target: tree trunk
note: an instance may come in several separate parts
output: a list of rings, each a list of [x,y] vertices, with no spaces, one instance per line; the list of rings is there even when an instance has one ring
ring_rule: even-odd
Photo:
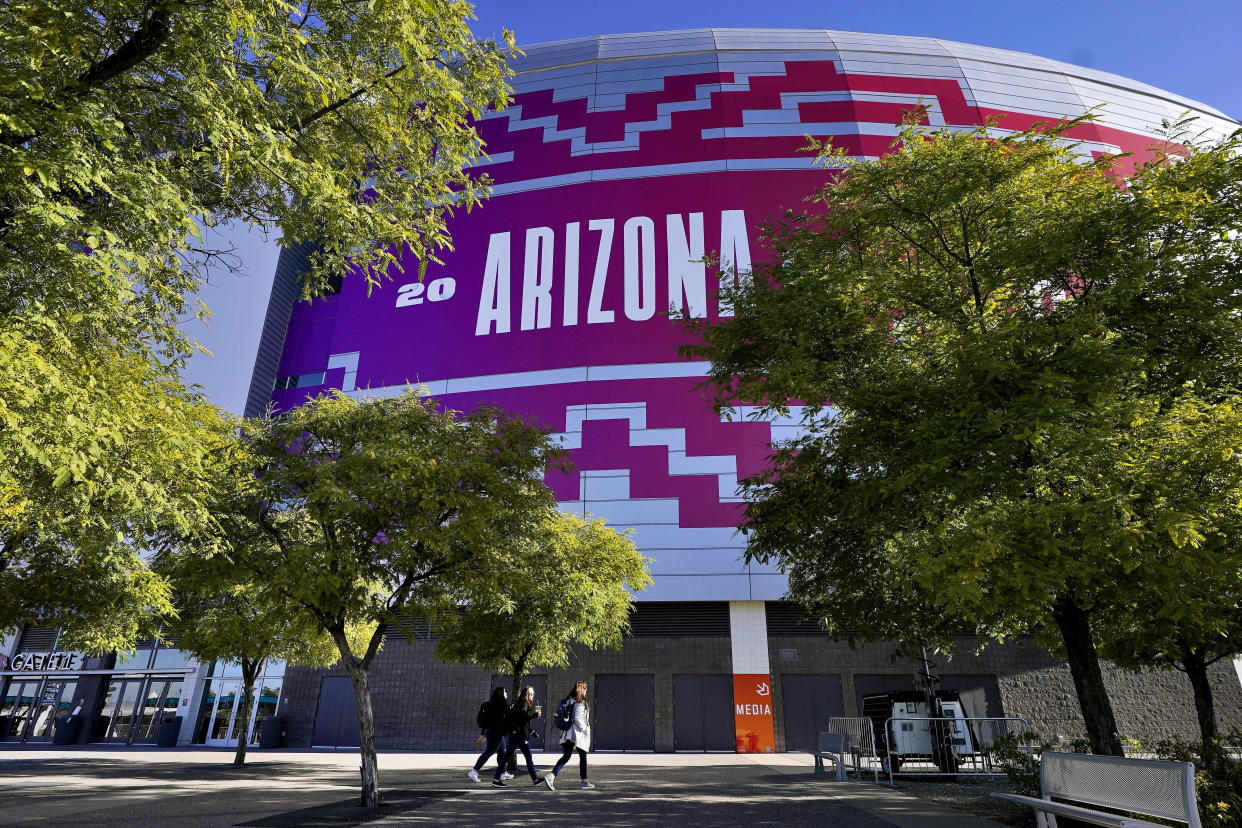
[[[513,669],[513,678],[511,698],[511,704],[516,704],[520,698],[522,689],[521,685],[524,674],[526,661],[532,648],[528,646],[516,662],[510,662]],[[516,775],[517,763],[517,757],[515,752],[508,758],[507,771]]]
[[[1183,645],[1181,663],[1192,687],[1194,699],[1204,751],[1210,751],[1212,742],[1217,738],[1217,728],[1212,691],[1208,679],[1207,669],[1208,665],[1202,655]]]
[[[1053,607],[1053,618],[1061,633],[1092,752],[1099,755],[1124,756],[1114,715],[1101,672],[1098,655],[1091,632],[1089,614],[1069,598],[1058,598]]]
[[[361,803],[363,807],[372,808],[378,807],[380,799],[378,783],[378,770],[375,744],[374,723],[367,671],[358,666],[347,661],[347,667],[354,690],[359,727],[360,743],[362,796]]]
[[[244,766],[250,734],[250,722],[254,693],[254,689],[261,662],[251,660],[243,658],[241,661],[243,684],[241,704],[237,713],[237,722],[238,744],[233,762],[234,766],[239,767]]]

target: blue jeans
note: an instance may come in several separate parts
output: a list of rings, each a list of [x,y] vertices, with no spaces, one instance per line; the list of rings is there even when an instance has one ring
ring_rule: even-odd
[[[480,770],[489,758],[495,753],[497,758],[497,775],[503,772],[504,760],[506,753],[506,741],[504,731],[498,728],[489,728],[484,731],[486,743],[483,751],[478,758],[474,766],[475,771]]]
[[[533,782],[538,780],[533,763],[532,756],[528,742],[515,735],[511,735],[507,738],[508,746],[503,764],[505,768],[519,750],[524,756],[529,774]],[[503,771],[499,766],[494,776],[498,779]]]

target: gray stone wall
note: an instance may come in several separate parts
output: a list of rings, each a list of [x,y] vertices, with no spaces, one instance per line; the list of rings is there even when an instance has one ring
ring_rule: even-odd
[[[1104,676],[1121,734],[1147,748],[1162,739],[1177,738],[1197,742],[1199,732],[1190,684],[1183,674],[1175,670],[1130,672],[1105,664]],[[1063,664],[1052,664],[1046,667],[1000,676],[1002,698],[1007,714],[1020,716],[1045,739],[1063,744],[1086,737],[1069,668]],[[1210,675],[1219,732],[1225,733],[1242,725],[1242,689],[1232,663],[1222,661],[1211,668]]]

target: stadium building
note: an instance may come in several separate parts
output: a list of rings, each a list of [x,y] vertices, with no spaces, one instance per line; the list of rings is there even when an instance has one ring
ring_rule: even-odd
[[[356,395],[394,394],[415,382],[452,408],[466,410],[486,401],[537,417],[561,438],[578,470],[549,480],[566,511],[605,517],[616,528],[632,527],[639,550],[653,560],[654,585],[639,596],[631,631],[620,652],[578,652],[571,669],[538,671],[531,679],[546,704],[581,676],[592,684],[596,750],[781,750],[811,747],[825,716],[858,714],[863,693],[912,687],[914,666],[890,659],[891,647],[831,643],[783,600],[787,581],[775,568],[744,563],[737,481],[761,468],[771,442],[797,434],[797,418],[754,422],[743,409],[718,417],[698,389],[708,366],[678,358],[682,334],[665,313],[673,305],[699,317],[728,314],[715,299],[719,274],[697,261],[712,252],[743,271],[766,255],[757,230],[766,219],[797,208],[826,175],[802,149],[809,133],[868,159],[885,153],[905,112],[923,104],[930,124],[971,126],[999,116],[998,134],[1097,108],[1098,121],[1074,129],[1085,153],[1145,153],[1166,122],[1191,113],[1210,134],[1225,134],[1238,124],[1210,107],[1116,75],[1015,52],[932,39],[814,30],[701,29],[585,38],[531,46],[517,62],[513,105],[478,124],[490,156],[477,167],[495,181],[490,201],[449,223],[455,248],[419,282],[389,285],[369,296],[360,280],[344,279],[338,293],[308,303],[296,301],[308,250],[292,248],[281,255],[253,375],[246,414],[291,407],[332,388]],[[496,676],[434,659],[434,629],[415,640],[388,640],[371,673],[379,748],[468,749],[474,741],[474,713]],[[1082,726],[1068,669],[1027,641],[964,652],[938,670],[972,715],[1019,715],[1046,737],[1081,735]],[[357,745],[352,692],[344,672],[292,668],[265,681],[265,711],[285,718],[289,746]],[[1197,732],[1189,687],[1178,674],[1109,675],[1122,731],[1140,738]],[[186,666],[181,741],[228,740],[236,683],[207,666]],[[1231,665],[1213,675],[1222,729],[1242,724],[1242,693]],[[119,715],[108,664],[100,664],[87,709]],[[49,695],[29,672],[32,717]],[[150,696],[134,688],[132,706]],[[154,660],[140,682],[158,675]]]

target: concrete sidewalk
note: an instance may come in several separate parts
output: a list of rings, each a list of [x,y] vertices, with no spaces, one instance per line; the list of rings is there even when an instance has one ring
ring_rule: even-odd
[[[838,825],[853,828],[982,828],[999,825],[871,784],[831,782],[831,776],[814,776],[810,756],[795,754],[591,754],[589,764],[597,790],[579,790],[576,759],[559,775],[557,791],[531,786],[529,776],[520,775],[503,790],[465,779],[475,753],[380,753],[379,766],[386,804],[374,813],[357,808],[358,766],[356,751],[252,751],[245,769],[231,767],[232,750],[107,749],[74,747],[61,750],[0,749],[0,823],[11,824],[250,826],[427,824],[456,826],[663,825],[744,826]],[[549,767],[554,757],[540,752],[534,757],[540,771]]]

